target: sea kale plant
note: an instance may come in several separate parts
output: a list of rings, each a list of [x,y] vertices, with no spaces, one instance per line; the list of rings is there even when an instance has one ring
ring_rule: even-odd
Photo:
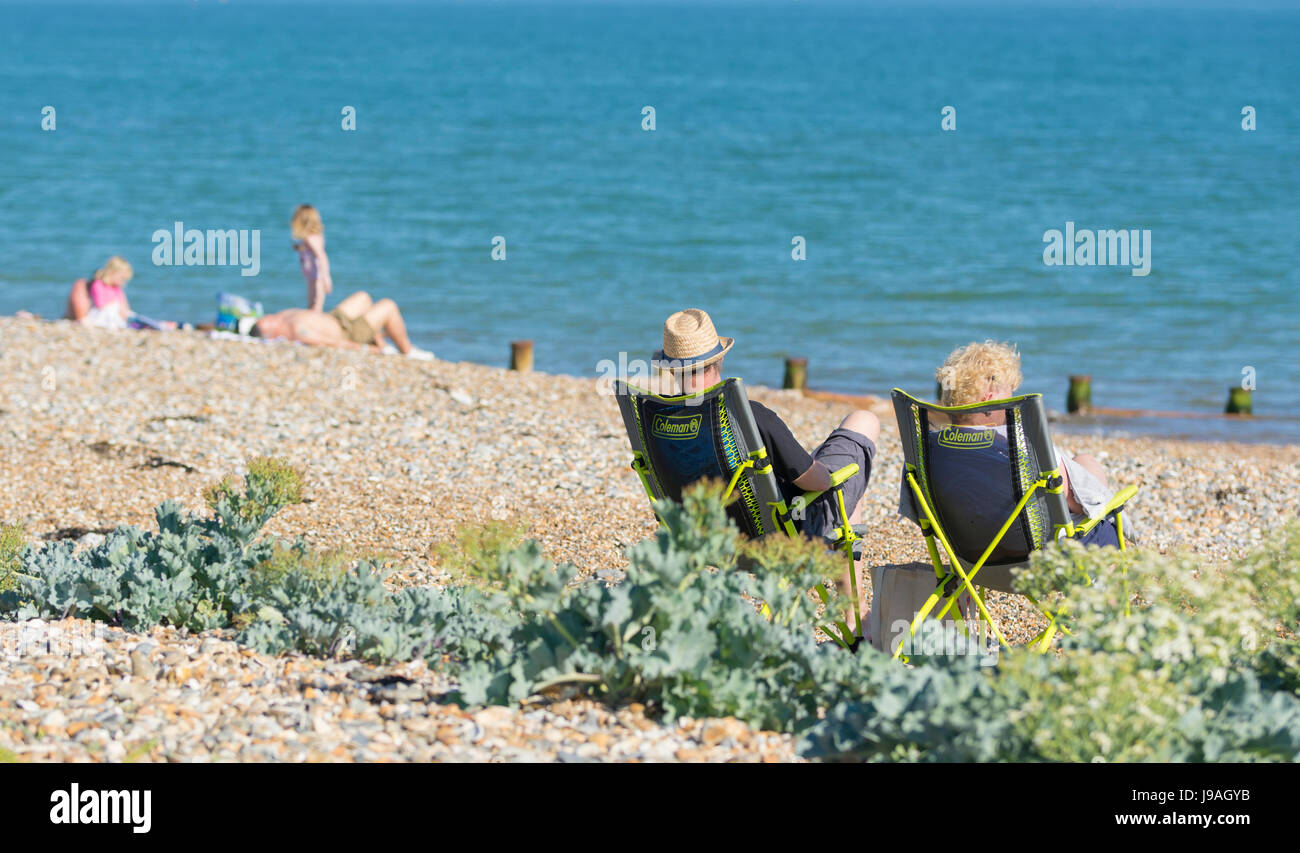
[[[25,544],[23,528],[19,525],[0,526],[0,591],[15,588],[18,582],[18,573],[22,567],[21,554]]]
[[[189,514],[173,501],[157,508],[157,534],[125,526],[81,551],[68,541],[24,546],[19,529],[0,530],[0,619],[82,617],[138,630],[165,623],[195,631],[223,627],[260,652],[354,657],[377,662],[422,658],[448,673],[458,685],[446,699],[467,704],[513,704],[530,697],[580,693],[614,705],[636,701],[661,717],[735,716],[759,727],[797,734],[803,755],[826,760],[989,761],[1300,760],[1300,646],[1300,526],[1283,531],[1271,547],[1229,566],[1209,566],[1187,556],[1055,546],[1037,556],[1018,582],[1064,612],[1070,631],[1049,655],[1018,649],[1002,653],[995,667],[981,666],[983,655],[931,655],[904,665],[866,648],[853,655],[820,638],[819,629],[844,603],[823,603],[808,591],[837,571],[822,549],[801,541],[741,542],[716,489],[704,485],[667,510],[658,534],[629,548],[626,578],[615,584],[585,579],[572,567],[551,564],[533,541],[519,544],[516,528],[463,533],[453,556],[460,587],[388,589],[383,564],[263,534],[275,512],[302,499],[302,477],[275,459],[251,460],[242,485],[229,478],[206,491],[210,515]]]
[[[476,568],[491,591],[484,603],[500,622],[511,627],[508,640],[493,655],[470,662],[461,675],[461,694],[466,703],[506,703],[566,685],[576,685],[612,704],[641,701],[667,716],[733,715],[763,727],[790,731],[809,725],[838,682],[849,683],[862,662],[834,646],[815,642],[819,601],[808,590],[829,574],[822,551],[808,542],[746,549],[755,574],[736,571],[737,536],[715,491],[702,490],[688,494],[683,504],[667,509],[665,530],[629,549],[627,578],[618,584],[576,583],[572,568],[551,566],[532,543]],[[766,602],[769,614],[760,613],[757,602]]]
[[[214,516],[202,519],[185,513],[179,503],[168,500],[154,511],[159,533],[149,533],[134,527],[119,527],[96,545],[77,552],[75,542],[68,540],[26,546],[18,555],[21,565],[14,575],[16,583],[0,593],[0,613],[7,618],[74,617],[102,620],[139,630],[164,622],[197,631],[230,624],[231,620],[251,607],[248,589],[255,568],[268,559],[274,546],[270,540],[256,540],[258,529],[280,508],[300,498],[301,478],[296,470],[269,459],[250,460],[243,493],[236,493],[228,479],[206,493]]]
[[[305,544],[260,535],[263,527],[281,508],[302,501],[302,473],[276,459],[250,459],[241,488],[232,477],[222,480],[203,493],[212,515],[190,515],[174,500],[156,508],[157,534],[127,526],[114,530],[102,543],[80,550],[68,540],[18,548],[11,530],[0,536],[0,577],[12,578],[0,591],[0,616],[7,619],[76,617],[99,620],[139,631],[163,623],[197,632],[217,627],[237,630],[239,640],[268,653],[296,651],[320,655],[352,655],[379,662],[422,655],[438,658],[459,648],[452,637],[464,637],[464,654],[474,654],[495,635],[496,627],[468,607],[460,591],[408,590],[393,594],[384,586],[385,567],[373,561],[314,551]]]
[[[804,742],[806,753],[825,757],[1048,761],[1300,761],[1300,694],[1297,690],[1297,632],[1300,603],[1300,527],[1291,526],[1267,549],[1228,566],[1206,565],[1190,555],[1089,549],[1072,542],[1040,552],[1019,579],[1022,588],[1064,609],[1071,634],[1059,639],[1059,653],[1042,655],[1022,648],[1001,654],[998,666],[980,674],[988,684],[972,691],[967,681],[948,691],[955,701],[941,700],[944,676],[915,670],[917,677],[940,680],[919,710],[929,721],[950,720],[950,738],[937,744],[911,733],[888,754],[882,752],[881,732],[890,730],[896,716],[866,689],[863,698],[833,706]],[[960,669],[954,662],[930,661],[927,668],[955,675]]]

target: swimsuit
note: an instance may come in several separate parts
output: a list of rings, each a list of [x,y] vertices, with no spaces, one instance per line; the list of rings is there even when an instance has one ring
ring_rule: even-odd
[[[306,278],[309,285],[315,285],[317,277],[317,264],[315,255],[309,246],[304,243],[299,246],[298,252],[300,260],[300,267],[302,272]]]
[[[110,286],[95,278],[88,287],[88,294],[94,307],[98,309],[102,309],[119,302],[127,301],[122,287]]]

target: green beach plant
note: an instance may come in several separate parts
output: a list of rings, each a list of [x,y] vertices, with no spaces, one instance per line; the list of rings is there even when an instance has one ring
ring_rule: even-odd
[[[526,523],[516,517],[504,519],[493,519],[481,524],[466,525],[458,530],[452,542],[435,543],[429,551],[440,567],[449,574],[455,582],[482,576],[482,567],[495,563],[500,553],[513,549],[522,543],[528,531]]]
[[[21,525],[5,525],[0,528],[0,592],[17,587],[18,575],[22,565],[22,551],[26,544],[25,531]]]
[[[234,477],[228,476],[204,490],[204,499],[224,526],[224,530],[241,541],[249,542],[274,515],[286,506],[301,503],[303,499],[303,474],[301,470],[283,461],[270,457],[255,457],[247,461],[243,490],[237,488]]]
[[[715,488],[690,491],[681,505],[666,509],[664,530],[631,548],[626,579],[613,587],[596,582],[573,585],[574,570],[548,564],[533,543],[503,555],[482,576],[494,593],[484,601],[497,619],[511,626],[508,641],[493,658],[467,662],[461,677],[461,699],[468,703],[509,703],[565,685],[576,685],[612,704],[641,701],[666,718],[708,715],[736,716],[762,727],[792,730],[815,719],[821,694],[816,677],[854,668],[857,659],[813,640],[820,603],[805,590],[824,579],[817,569],[825,564],[811,542],[786,550],[781,573],[767,572],[754,576],[734,570],[738,541]],[[758,612],[757,600],[769,604],[771,620]]]
[[[981,674],[993,691],[976,690],[961,699],[961,722],[945,732],[948,742],[917,752],[927,740],[914,734],[891,755],[880,752],[882,722],[892,717],[873,703],[856,700],[832,709],[804,743],[807,754],[845,758],[913,757],[946,760],[1155,761],[1300,761],[1300,706],[1295,687],[1296,611],[1300,582],[1300,525],[1282,531],[1276,546],[1217,571],[1186,554],[1088,549],[1074,542],[1040,552],[1018,580],[1022,587],[1066,609],[1072,634],[1060,640],[1061,653],[1042,656],[1021,648],[1002,654],[997,667]],[[927,724],[953,710],[936,695],[926,707]],[[926,664],[955,672],[953,664],[932,660]]]

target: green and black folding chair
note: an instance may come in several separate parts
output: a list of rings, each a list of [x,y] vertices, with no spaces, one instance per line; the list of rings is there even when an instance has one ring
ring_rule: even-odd
[[[661,396],[617,381],[614,386],[633,454],[632,467],[637,473],[658,519],[664,522],[658,506],[665,501],[680,502],[683,488],[701,479],[714,478],[727,484],[723,499],[738,496],[726,509],[744,535],[753,539],[777,533],[792,537],[798,535],[792,508],[786,504],[750,408],[742,380],[733,377],[693,395]],[[841,485],[859,470],[855,462],[833,473],[831,489],[836,492],[839,523],[834,533],[833,545],[844,553],[852,570],[855,543],[861,534],[848,522]],[[840,620],[828,634],[843,647],[852,644],[855,634]],[[850,570],[856,635],[861,636],[856,573]],[[800,497],[804,508],[823,492],[806,492]],[[830,598],[823,585],[816,588],[824,602]]]
[[[1057,459],[1040,393],[952,408],[924,402],[895,387],[892,397],[904,452],[902,500],[910,500],[936,573],[938,585],[911,622],[910,635],[914,637],[922,621],[943,601],[935,618],[941,620],[952,610],[959,623],[962,619],[958,597],[966,592],[1001,645],[1010,646],[989,613],[985,600],[986,589],[1015,593],[1012,570],[1027,564],[1028,554],[1053,540],[1083,536],[1106,518],[1114,518],[1121,550],[1124,546],[1122,509],[1137,492],[1137,486],[1124,487],[1106,504],[1104,516],[1076,523],[1069,512]],[[948,439],[949,445],[995,439],[995,429],[956,431],[948,424],[953,413],[972,414],[1004,410],[1009,465],[1001,472],[990,471],[989,512],[1005,520],[986,545],[970,535],[965,520],[950,517],[943,511],[942,471],[936,471],[932,460],[934,444]],[[1030,596],[1026,596],[1048,619],[1048,626],[1029,642],[1045,653],[1058,630],[1069,632],[1060,623],[1061,614],[1048,611]],[[994,557],[997,551],[1018,553],[1022,556]],[[958,530],[964,534],[960,543],[950,534]],[[900,644],[894,658],[902,656],[905,644]],[[931,423],[933,414],[940,414],[939,423]]]

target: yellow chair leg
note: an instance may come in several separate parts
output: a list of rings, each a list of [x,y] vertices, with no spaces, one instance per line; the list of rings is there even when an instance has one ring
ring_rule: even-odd
[[[940,599],[939,592],[942,588],[944,584],[940,584],[939,588],[933,593],[930,596],[914,618],[909,628],[909,636],[914,638],[917,630],[919,626],[934,607]],[[898,649],[894,652],[893,659],[901,659],[904,642],[900,641]]]
[[[863,636],[862,620],[859,602],[859,593],[857,573],[857,567],[853,557],[851,541],[847,549],[848,553],[849,571],[851,585],[852,605],[856,629],[855,636],[859,637]]]
[[[1040,653],[1046,653],[1051,647],[1052,641],[1057,631],[1057,615],[1052,615],[1048,625],[1041,634],[1038,651]]]
[[[1128,569],[1125,564],[1122,570],[1122,590],[1124,597],[1124,612],[1125,618],[1131,617],[1130,603]],[[1123,523],[1122,519],[1123,515],[1122,511],[1116,513],[1115,519],[1120,551],[1126,550],[1123,532]]]

